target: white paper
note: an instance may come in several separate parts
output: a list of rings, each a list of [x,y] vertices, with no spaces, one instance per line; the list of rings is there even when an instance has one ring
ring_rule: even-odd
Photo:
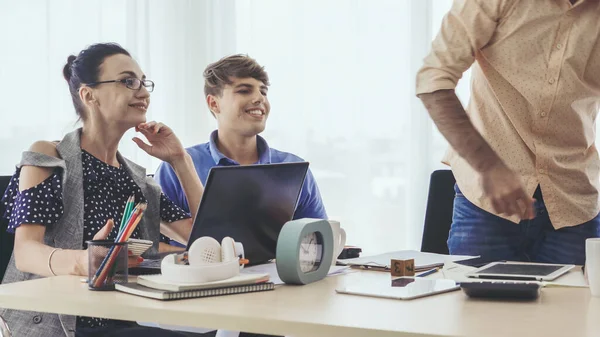
[[[276,263],[272,262],[272,263],[263,264],[249,267],[242,268],[242,273],[246,272],[253,273],[267,273],[271,276],[269,281],[277,285],[285,284],[280,278],[277,272]],[[348,266],[331,266],[331,267],[328,273],[328,276],[344,274],[350,271]]]
[[[459,261],[477,257],[478,256],[449,255],[421,252],[413,250],[407,250],[403,251],[399,251],[371,256],[367,256],[351,259],[340,260],[339,262],[349,265],[361,265],[390,268],[390,263],[392,259],[401,260],[414,259],[415,267],[417,269],[431,268],[444,265],[445,262],[450,261]]]

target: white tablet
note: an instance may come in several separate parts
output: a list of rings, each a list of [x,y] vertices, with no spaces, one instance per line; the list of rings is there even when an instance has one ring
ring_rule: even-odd
[[[444,279],[426,279],[418,277],[397,277],[399,278],[389,279],[385,282],[378,282],[376,283],[369,281],[358,282],[345,285],[336,289],[337,293],[396,299],[407,300],[460,289],[459,284],[452,280]]]
[[[466,277],[497,279],[526,280],[551,281],[564,274],[574,267],[574,265],[554,264],[531,263],[521,262],[493,262],[470,272],[466,273]]]

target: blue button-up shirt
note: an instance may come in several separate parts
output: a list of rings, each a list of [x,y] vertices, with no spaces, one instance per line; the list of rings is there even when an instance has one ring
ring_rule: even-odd
[[[219,151],[216,144],[217,140],[217,132],[216,130],[211,133],[210,142],[197,145],[186,149],[191,156],[196,170],[202,182],[205,186],[210,168],[217,166],[224,166],[239,165],[239,163],[227,157]],[[327,219],[327,215],[314,177],[309,169],[306,176],[294,214],[294,219],[307,218]],[[188,203],[182,187],[172,167],[167,163],[163,162],[157,170],[154,178],[162,188],[164,194],[181,208],[189,212]],[[265,139],[257,135],[257,146],[259,157],[257,164],[264,164],[305,161],[303,159],[290,153],[279,151],[269,147]]]

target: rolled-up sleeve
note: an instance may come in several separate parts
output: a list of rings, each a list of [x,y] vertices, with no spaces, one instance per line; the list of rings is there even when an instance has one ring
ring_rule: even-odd
[[[432,44],[431,52],[424,60],[424,64],[418,72],[416,80],[416,95],[423,94],[445,89],[454,89],[462,75],[475,61],[476,52],[484,48],[492,38],[499,23],[507,15],[518,0],[455,0],[450,10],[444,18],[439,32]]]

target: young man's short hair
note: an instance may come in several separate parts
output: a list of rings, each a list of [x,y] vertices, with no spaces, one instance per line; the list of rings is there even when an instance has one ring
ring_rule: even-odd
[[[270,85],[268,76],[263,66],[259,65],[256,61],[247,55],[239,54],[222,58],[218,61],[208,65],[203,74],[205,81],[204,91],[206,96],[210,95],[217,96],[221,96],[225,85],[232,84],[231,78],[253,78],[262,82],[266,87]]]

